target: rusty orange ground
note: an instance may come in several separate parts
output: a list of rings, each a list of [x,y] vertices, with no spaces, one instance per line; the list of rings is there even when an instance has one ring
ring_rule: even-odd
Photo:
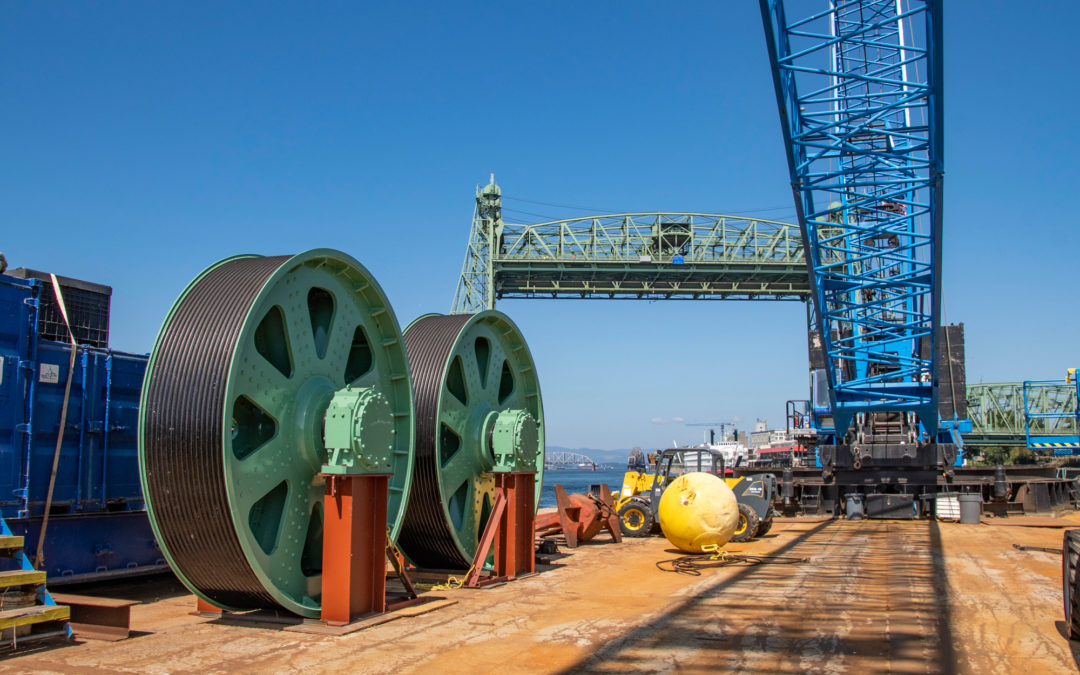
[[[1019,527],[1048,520],[1013,518],[979,526],[928,522],[779,521],[767,537],[729,550],[809,557],[809,564],[712,569],[697,577],[659,572],[654,562],[673,556],[665,540],[655,537],[607,545],[605,535],[561,559],[539,575],[499,587],[438,593],[459,602],[426,615],[400,619],[343,637],[299,634],[266,627],[226,625],[189,615],[195,600],[182,592],[135,607],[133,627],[144,634],[119,643],[87,642],[17,655],[0,662],[1,672],[264,673],[292,672],[495,673],[532,672],[901,672],[1042,673],[1075,672],[1080,651],[1062,636],[1060,556],[1037,551],[1018,551],[1012,544],[1060,548],[1061,527]],[[1056,523],[1080,524],[1080,514],[1074,514]]]

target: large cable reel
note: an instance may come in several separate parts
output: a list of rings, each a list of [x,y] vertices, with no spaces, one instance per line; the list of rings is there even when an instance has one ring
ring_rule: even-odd
[[[470,566],[495,498],[494,471],[525,471],[537,473],[534,499],[539,501],[544,463],[544,419],[536,367],[521,332],[507,316],[491,309],[473,315],[426,315],[415,320],[405,330],[416,408],[414,477],[410,499],[398,544],[404,553],[418,566],[443,569],[463,569]]]
[[[149,362],[140,405],[139,454],[143,494],[157,540],[172,569],[193,593],[217,606],[235,611],[278,606],[303,616],[318,617],[321,603],[323,479],[317,476],[328,457],[323,438],[328,408],[350,417],[345,421],[358,431],[354,451],[366,471],[390,474],[387,516],[392,538],[398,537],[411,485],[414,411],[407,356],[400,327],[385,294],[365,268],[344,253],[321,248],[294,256],[228,258],[208,268],[187,287],[164,321]]]

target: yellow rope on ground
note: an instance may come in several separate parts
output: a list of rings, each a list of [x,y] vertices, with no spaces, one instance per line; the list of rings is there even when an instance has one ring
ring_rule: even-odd
[[[471,573],[475,566],[471,566],[464,576],[460,579],[455,576],[449,576],[446,583],[440,584],[432,584],[414,583],[414,587],[426,590],[436,591],[455,590],[460,588],[464,585],[465,581]]]
[[[462,587],[476,565],[472,565],[461,579],[452,576],[446,578],[446,583],[427,583],[413,582],[413,588],[419,591],[453,591]],[[400,558],[403,557],[394,540],[390,538],[390,527],[388,524],[387,529],[387,544],[394,555]]]
[[[690,555],[668,560],[658,561],[655,566],[661,571],[672,572],[694,576],[700,576],[701,570],[710,568],[734,565],[743,565],[752,566],[762,564],[792,564],[809,562],[809,558],[804,557],[743,554],[731,553],[722,549],[717,545],[705,545],[702,553],[708,553],[708,558],[701,555]]]

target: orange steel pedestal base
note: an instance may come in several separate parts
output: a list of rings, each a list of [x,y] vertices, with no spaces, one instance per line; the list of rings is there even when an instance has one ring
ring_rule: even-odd
[[[496,498],[487,524],[481,537],[472,568],[465,581],[465,586],[474,588],[489,583],[508,580],[520,575],[535,572],[535,563],[533,529],[534,523],[535,474],[530,472],[495,472]],[[494,575],[482,575],[482,569],[493,544],[494,546]]]
[[[358,616],[385,611],[386,558],[387,544],[386,518],[389,474],[338,475],[321,474],[325,481],[323,524],[323,553],[321,619],[328,625],[345,625]]]
[[[323,569],[322,622],[331,626],[345,625],[357,618],[387,611],[387,497],[390,480],[390,473],[346,474],[322,473],[326,485],[323,494]],[[197,611],[206,615],[240,617],[214,606],[200,598]],[[394,567],[412,600],[396,604],[402,606],[415,601],[416,594],[399,562]],[[270,621],[273,617],[252,614],[251,619]]]
[[[323,520],[323,555],[321,612],[320,621],[327,626],[337,627],[346,626],[357,618],[387,612],[386,583],[386,563],[388,554],[396,557],[390,561],[406,592],[406,599],[395,602],[391,607],[396,609],[420,602],[395,548],[390,546],[386,521],[389,474],[319,474],[325,481]],[[296,623],[300,618],[287,619],[271,611],[236,613],[225,611],[199,598],[197,602],[197,614],[257,622],[277,622]]]

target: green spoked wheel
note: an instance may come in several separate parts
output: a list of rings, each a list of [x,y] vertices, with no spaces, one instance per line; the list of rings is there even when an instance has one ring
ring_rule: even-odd
[[[538,501],[542,484],[544,436],[543,409],[535,365],[521,332],[506,315],[493,310],[471,315],[430,315],[418,318],[404,330],[416,401],[416,453],[412,492],[399,542],[403,552],[418,566],[443,569],[463,569],[470,566],[494,499],[494,469],[512,467],[537,473],[535,497]]]
[[[369,401],[365,420],[380,430],[371,436],[389,445],[384,470],[390,474],[388,523],[397,537],[411,484],[413,401],[405,349],[399,325],[381,288],[357,261],[335,250],[315,250],[294,256],[229,258],[209,268],[187,287],[166,318],[150,359],[140,405],[139,454],[143,492],[157,540],[174,571],[194,593],[215,605],[234,610],[279,606],[303,616],[318,617],[321,603],[323,480],[317,476],[328,455],[323,440],[324,415],[335,393],[348,387]]]

